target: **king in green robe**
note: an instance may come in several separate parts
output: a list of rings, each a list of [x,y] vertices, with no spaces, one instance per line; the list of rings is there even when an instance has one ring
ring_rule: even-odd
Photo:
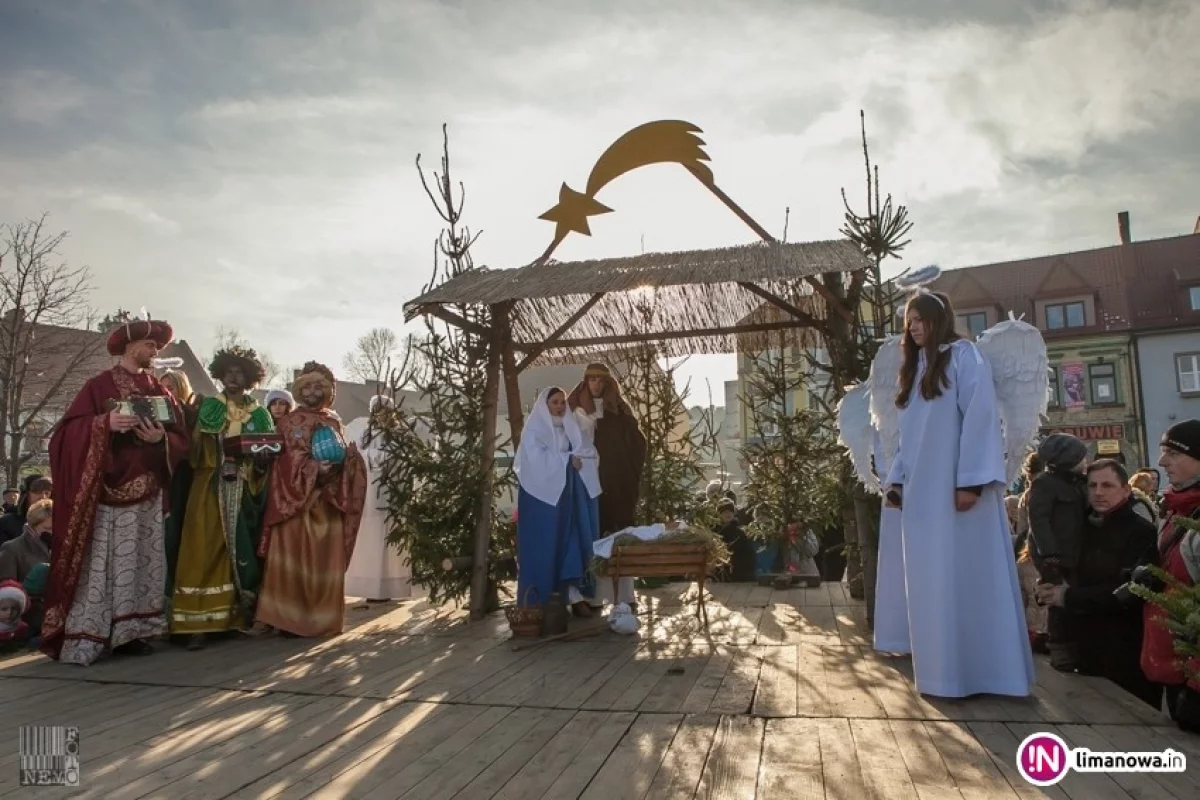
[[[203,648],[207,634],[246,628],[252,623],[263,568],[257,552],[261,536],[269,467],[267,462],[227,452],[225,441],[234,435],[272,433],[275,427],[269,412],[247,393],[265,377],[265,370],[253,349],[234,347],[217,352],[209,368],[210,375],[224,387],[221,394],[203,399],[192,433],[189,461],[194,473],[185,508],[171,593],[169,628],[173,635],[188,635],[188,649]]]

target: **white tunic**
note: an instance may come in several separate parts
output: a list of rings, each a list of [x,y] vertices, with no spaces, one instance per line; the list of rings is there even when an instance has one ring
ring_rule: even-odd
[[[876,650],[892,653],[911,653],[904,558],[899,510],[888,507],[884,499],[879,528],[874,620],[874,646]],[[886,479],[890,468],[878,433],[874,433],[875,472]]]
[[[923,353],[910,403],[899,412],[900,446],[885,485],[903,485],[903,506],[900,519],[913,667],[918,691],[935,696],[958,697],[984,693],[1027,697],[1035,677],[1003,497],[1006,483],[1003,444],[991,368],[974,344],[959,340],[952,345],[952,361],[947,373],[951,386],[931,402],[922,398],[918,384],[926,366]],[[968,512],[958,512],[955,507],[955,488],[984,486],[982,496]]]
[[[367,443],[366,438],[369,422],[365,416],[348,424],[345,429],[346,441],[356,441],[367,465],[369,485],[361,523],[354,550],[345,577],[345,592],[348,596],[372,599],[399,599],[411,596],[411,569],[397,547],[387,542],[387,502],[386,491],[378,482],[383,454],[378,439]]]

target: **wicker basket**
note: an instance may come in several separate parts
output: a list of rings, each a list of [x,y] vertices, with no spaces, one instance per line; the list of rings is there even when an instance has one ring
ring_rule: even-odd
[[[514,604],[505,608],[505,614],[512,633],[514,637],[520,637],[535,638],[541,635],[543,612],[541,605],[529,605],[531,592],[534,599],[538,600],[538,595],[535,587],[531,586],[526,590],[524,598],[525,606]]]

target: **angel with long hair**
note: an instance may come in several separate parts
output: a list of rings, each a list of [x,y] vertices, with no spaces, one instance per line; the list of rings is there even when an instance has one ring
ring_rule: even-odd
[[[972,344],[957,332],[950,297],[921,288],[932,278],[925,274],[901,286],[914,290],[905,310],[905,333],[884,345],[872,367],[868,403],[878,453],[894,449],[876,484],[896,523],[881,525],[880,582],[891,576],[903,579],[878,598],[880,608],[901,599],[907,611],[907,629],[877,619],[877,646],[911,651],[918,692],[935,696],[958,697],[980,694],[1027,696],[1032,690],[1034,671],[1003,497],[1040,425],[1046,404],[1048,375],[1045,346],[1037,329],[1015,318],[999,323]],[[843,421],[843,441],[860,455],[852,458],[863,478],[863,434],[849,434]]]

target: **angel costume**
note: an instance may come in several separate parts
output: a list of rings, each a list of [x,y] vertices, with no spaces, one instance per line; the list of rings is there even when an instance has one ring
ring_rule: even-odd
[[[378,429],[371,431],[370,416],[357,418],[345,427],[346,440],[358,443],[359,451],[365,459],[368,473],[368,491],[358,535],[345,579],[345,591],[347,595],[375,600],[405,598],[411,595],[411,570],[400,551],[388,543],[387,502],[386,488],[380,483],[380,471],[383,455]],[[370,401],[370,413],[375,414],[381,407],[394,405],[391,399],[377,396]]]
[[[879,525],[874,617],[874,648],[882,652],[907,654],[911,652],[903,550],[901,534],[900,511],[881,500],[882,506]],[[850,389],[839,404],[838,421],[842,444],[849,451],[853,465],[863,485],[876,494],[881,494],[880,477],[888,474],[896,446],[895,435],[886,441],[872,422],[870,414],[870,380]],[[898,344],[900,337],[893,337],[885,347]]]
[[[552,592],[567,592],[569,602],[576,602],[593,593],[589,567],[593,545],[599,533],[599,515],[597,498],[600,494],[598,474],[587,462],[596,460],[595,450],[584,438],[577,416],[569,411],[560,417],[552,415],[547,404],[553,390],[547,389],[540,393],[522,433],[515,461],[515,470],[519,481],[517,539],[518,582],[517,603],[522,606],[544,604]],[[571,462],[577,456],[585,465],[577,470]]]
[[[1045,346],[1038,330],[1014,318],[985,331],[977,345],[963,339],[944,345],[952,354],[946,377],[950,384],[935,400],[925,400],[918,388],[927,363],[922,350],[908,406],[896,407],[901,337],[892,338],[881,348],[872,367],[869,406],[885,459],[890,439],[898,435],[896,450],[881,487],[901,486],[902,508],[893,510],[897,516],[910,649],[918,692],[935,696],[962,697],[977,694],[1027,696],[1032,690],[1034,673],[1003,496],[1039,426],[1046,405],[1048,373]],[[897,604],[898,588],[887,584],[897,565],[896,550],[886,548],[888,522],[881,523],[878,611]],[[885,613],[876,619],[876,639],[880,649],[903,651],[903,627]],[[980,488],[979,499],[971,509],[960,513],[955,506],[956,489]],[[861,443],[862,435],[843,428],[843,441]],[[862,477],[863,446],[858,444],[859,455],[852,459]]]

